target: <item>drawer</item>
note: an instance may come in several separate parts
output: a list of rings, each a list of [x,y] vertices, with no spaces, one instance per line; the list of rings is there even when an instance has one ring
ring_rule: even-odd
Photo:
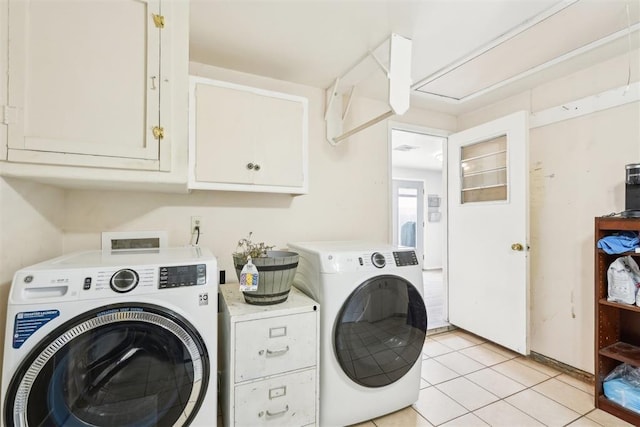
[[[301,426],[311,424],[315,421],[317,399],[316,392],[317,370],[313,368],[304,371],[279,376],[264,380],[242,385],[235,388],[235,426]]]
[[[235,338],[235,383],[299,369],[316,365],[317,327],[317,311],[292,315],[282,316],[236,323]]]

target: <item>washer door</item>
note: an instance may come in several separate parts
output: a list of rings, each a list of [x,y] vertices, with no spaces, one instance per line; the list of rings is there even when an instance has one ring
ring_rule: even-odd
[[[5,421],[7,426],[166,426],[188,424],[196,413],[206,392],[210,370],[207,351],[199,334],[185,319],[162,307],[145,304],[120,304],[102,307],[77,317],[53,331],[31,352],[12,379],[5,404]]]
[[[421,296],[415,287],[408,281],[398,276],[385,275],[373,277],[362,284],[348,297],[338,316],[334,331],[334,348],[339,363],[345,373],[357,384],[367,387],[381,387],[391,384],[404,376],[412,367],[416,361],[420,360],[427,329],[427,315],[425,305]]]

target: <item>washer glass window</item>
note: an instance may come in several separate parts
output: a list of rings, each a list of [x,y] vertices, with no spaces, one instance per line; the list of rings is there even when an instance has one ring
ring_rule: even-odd
[[[360,285],[349,297],[344,304],[338,316],[335,328],[335,351],[340,365],[345,373],[355,382],[366,387],[381,387],[392,383],[403,377],[421,357],[427,326],[427,313],[422,297],[413,285],[405,279],[396,276],[386,275],[372,278]]]
[[[203,377],[208,377],[208,357],[200,337],[187,322],[172,313],[162,313],[162,309],[148,306],[144,308],[114,308],[69,322],[49,335],[52,339],[44,342],[33,351],[15,375],[9,390],[6,418],[7,425],[122,426],[168,426],[184,424],[195,414],[206,391],[206,381]]]

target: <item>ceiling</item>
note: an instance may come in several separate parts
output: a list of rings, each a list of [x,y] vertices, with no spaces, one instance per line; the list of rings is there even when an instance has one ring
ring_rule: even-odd
[[[443,152],[445,137],[436,136],[401,130],[393,129],[391,133],[392,165],[395,168],[405,168],[438,171],[442,171]]]
[[[400,0],[191,0],[190,37],[190,60],[198,62],[326,89],[394,32],[412,40],[411,71],[412,86],[411,105],[454,114],[460,114],[558,77],[640,46],[640,0]],[[387,98],[387,82],[383,72],[376,72],[357,85],[358,94],[379,99]],[[584,44],[599,45],[596,49],[586,49]]]

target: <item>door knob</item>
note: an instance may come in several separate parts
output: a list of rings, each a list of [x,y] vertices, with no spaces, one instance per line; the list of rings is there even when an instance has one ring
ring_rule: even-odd
[[[511,249],[515,251],[523,251],[524,248],[522,244],[518,243],[515,243],[511,245]]]

